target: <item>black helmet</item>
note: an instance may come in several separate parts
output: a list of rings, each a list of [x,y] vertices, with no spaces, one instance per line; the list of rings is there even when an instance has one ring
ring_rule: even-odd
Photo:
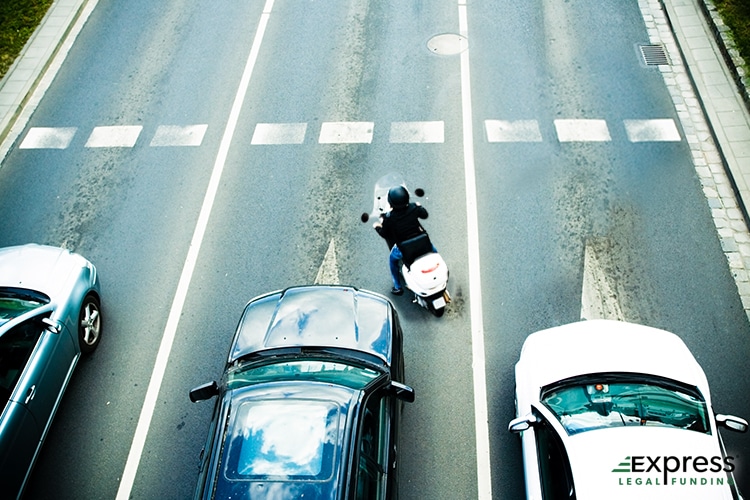
[[[407,189],[403,186],[400,185],[395,187],[390,188],[388,195],[388,202],[392,208],[401,208],[406,207],[409,203],[409,193]]]

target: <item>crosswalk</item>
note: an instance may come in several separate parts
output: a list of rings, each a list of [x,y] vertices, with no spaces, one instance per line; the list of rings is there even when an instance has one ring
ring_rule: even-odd
[[[630,119],[612,123],[602,119],[557,119],[552,122],[554,136],[545,137],[538,120],[510,120],[488,119],[484,121],[484,137],[488,143],[540,143],[551,139],[561,143],[582,142],[609,142],[613,140],[611,130],[615,127],[621,127],[618,132],[624,131],[629,142],[680,142],[682,137],[674,119]],[[319,144],[372,144],[375,139],[376,123],[367,121],[321,122],[319,130],[312,131],[308,123],[256,123],[251,140],[251,145],[298,145],[315,140]],[[389,123],[388,142],[396,144],[416,143],[429,144],[440,144],[446,141],[445,121],[398,121]],[[138,125],[95,126],[87,135],[83,148],[132,148],[142,141],[143,126]],[[159,125],[147,145],[153,147],[201,147],[208,128],[207,124]],[[31,127],[18,147],[21,149],[68,149],[81,131],[76,127]]]

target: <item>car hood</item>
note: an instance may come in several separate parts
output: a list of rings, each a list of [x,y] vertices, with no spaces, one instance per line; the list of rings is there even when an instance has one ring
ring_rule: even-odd
[[[21,245],[23,246],[8,247],[0,249],[0,287],[11,287],[28,289],[40,292],[55,300],[73,270],[85,266],[86,262],[84,258],[65,249],[49,246],[34,244]]]
[[[581,433],[568,437],[565,444],[572,470],[578,500],[650,498],[690,500],[715,499],[731,499],[730,479],[722,469],[726,466],[716,436],[688,430],[638,426],[603,429]]]
[[[565,325],[533,333],[525,340],[516,369],[516,377],[520,389],[533,392],[529,396],[533,399],[539,398],[539,389],[552,383],[579,375],[616,372],[650,374],[678,381],[698,388],[710,405],[708,385],[704,372],[681,339],[675,334],[654,328],[630,323],[606,320],[590,320]]]
[[[248,303],[241,319],[229,357],[230,363],[243,356],[258,351],[289,347],[303,347],[344,348],[364,352],[382,359],[387,365],[391,365],[392,353],[394,312],[389,302],[381,296],[373,293],[348,287],[330,286],[310,286],[292,288],[255,299]]]

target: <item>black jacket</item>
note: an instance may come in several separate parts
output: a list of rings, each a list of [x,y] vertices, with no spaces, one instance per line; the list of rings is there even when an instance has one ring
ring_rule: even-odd
[[[417,203],[410,203],[405,208],[394,209],[382,217],[382,225],[376,229],[379,235],[385,239],[389,248],[425,232],[424,228],[420,224],[419,219],[427,219],[428,213],[426,209]]]

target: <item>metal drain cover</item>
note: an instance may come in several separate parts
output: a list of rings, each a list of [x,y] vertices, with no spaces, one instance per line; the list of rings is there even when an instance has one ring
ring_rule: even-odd
[[[458,54],[468,48],[468,40],[460,34],[441,34],[433,37],[428,41],[427,46],[431,52],[440,55],[453,55]]]
[[[670,61],[663,45],[659,44],[652,44],[648,45],[640,45],[640,50],[646,65],[658,66],[659,65],[669,65]]]

